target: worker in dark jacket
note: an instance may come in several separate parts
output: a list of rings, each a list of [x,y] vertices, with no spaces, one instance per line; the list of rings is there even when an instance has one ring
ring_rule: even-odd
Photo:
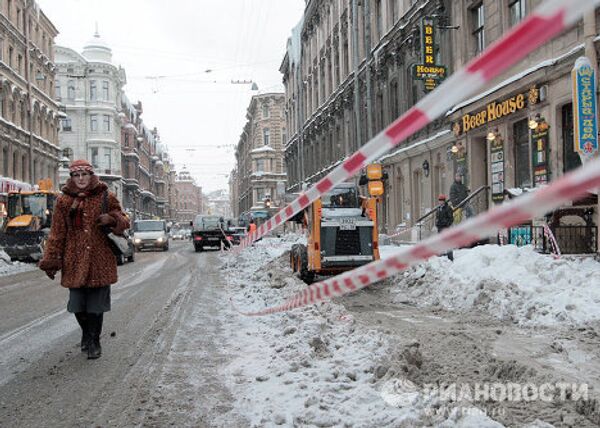
[[[457,208],[459,204],[463,202],[469,195],[470,191],[467,186],[463,182],[463,178],[461,174],[457,173],[454,181],[450,188],[449,196],[450,202],[453,208]],[[473,214],[470,203],[465,203],[462,209],[464,210],[466,217],[471,217]]]
[[[441,232],[445,229],[449,227],[453,224],[453,209],[449,206],[446,195],[440,194],[438,197],[439,204],[436,210],[435,218],[436,216],[435,224],[439,232]],[[453,262],[453,253],[451,249],[447,254],[447,257]]]
[[[439,232],[446,228],[450,227],[453,223],[453,212],[451,207],[449,206],[446,195],[440,194],[438,198],[439,204],[436,210],[436,219],[435,224]]]

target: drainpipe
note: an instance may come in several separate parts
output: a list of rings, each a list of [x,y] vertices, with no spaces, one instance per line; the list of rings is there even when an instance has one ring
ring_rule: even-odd
[[[25,38],[26,49],[25,54],[25,79],[27,83],[27,100],[28,104],[27,109],[28,115],[29,163],[29,180],[32,184],[35,184],[34,179],[34,150],[33,127],[33,121],[32,116],[33,116],[31,75],[29,71],[30,67],[30,37],[28,29],[31,18],[30,11],[32,3],[33,2],[27,1],[24,13],[27,18],[23,29]],[[22,175],[24,176],[25,171],[22,171]]]
[[[366,67],[366,74],[365,78],[366,82],[366,92],[367,124],[367,140],[371,140],[373,131],[372,120],[372,99],[371,76],[371,25],[370,4],[370,0],[365,0],[364,5],[364,15],[363,23],[365,39],[365,51],[366,57],[365,61]]]
[[[361,147],[361,138],[360,107],[360,98],[359,73],[359,49],[358,40],[359,42],[358,33],[358,0],[352,0],[352,26],[353,32],[352,36],[354,72],[354,109],[356,125],[355,128],[356,133],[355,150]]]

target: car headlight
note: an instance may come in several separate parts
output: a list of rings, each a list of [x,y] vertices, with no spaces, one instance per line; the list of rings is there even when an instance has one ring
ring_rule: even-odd
[[[134,243],[138,244],[141,243],[141,239],[140,238],[136,238],[135,240],[134,238]]]
[[[164,238],[160,237],[157,239],[157,242],[163,242]]]

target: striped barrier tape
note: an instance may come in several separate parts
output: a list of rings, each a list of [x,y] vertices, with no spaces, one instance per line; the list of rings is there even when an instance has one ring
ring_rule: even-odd
[[[561,252],[557,241],[552,231],[547,224],[544,224],[543,227],[544,234],[550,243],[554,257],[555,259],[559,259],[561,256]]]
[[[257,312],[241,313],[248,316],[260,316],[286,311],[303,306],[317,303],[361,289],[373,283],[390,277],[412,265],[422,262],[435,255],[442,254],[454,248],[467,246],[487,237],[494,236],[500,228],[507,228],[548,212],[565,203],[581,196],[588,190],[600,188],[600,158],[589,162],[583,167],[556,180],[546,187],[516,199],[509,203],[503,204],[427,239],[414,246],[401,249],[386,259],[377,261],[321,282],[313,284],[280,305],[268,308]]]
[[[482,89],[485,85],[549,40],[576,22],[587,11],[600,4],[600,0],[546,0],[525,19],[474,59],[447,79],[438,87],[329,173],[317,183],[264,223],[242,241],[236,252],[238,252],[282,224],[309,205],[336,185],[354,176],[358,171],[369,163],[378,159],[407,138],[450,110],[455,105]]]

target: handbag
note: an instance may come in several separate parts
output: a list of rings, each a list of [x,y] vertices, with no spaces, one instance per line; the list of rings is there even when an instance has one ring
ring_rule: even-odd
[[[115,235],[108,227],[104,226],[102,228],[105,233],[110,247],[114,255],[117,256],[125,255],[127,253],[129,246],[127,238],[123,236]],[[106,190],[103,194],[102,207],[102,213],[104,214],[108,213],[108,193]]]

